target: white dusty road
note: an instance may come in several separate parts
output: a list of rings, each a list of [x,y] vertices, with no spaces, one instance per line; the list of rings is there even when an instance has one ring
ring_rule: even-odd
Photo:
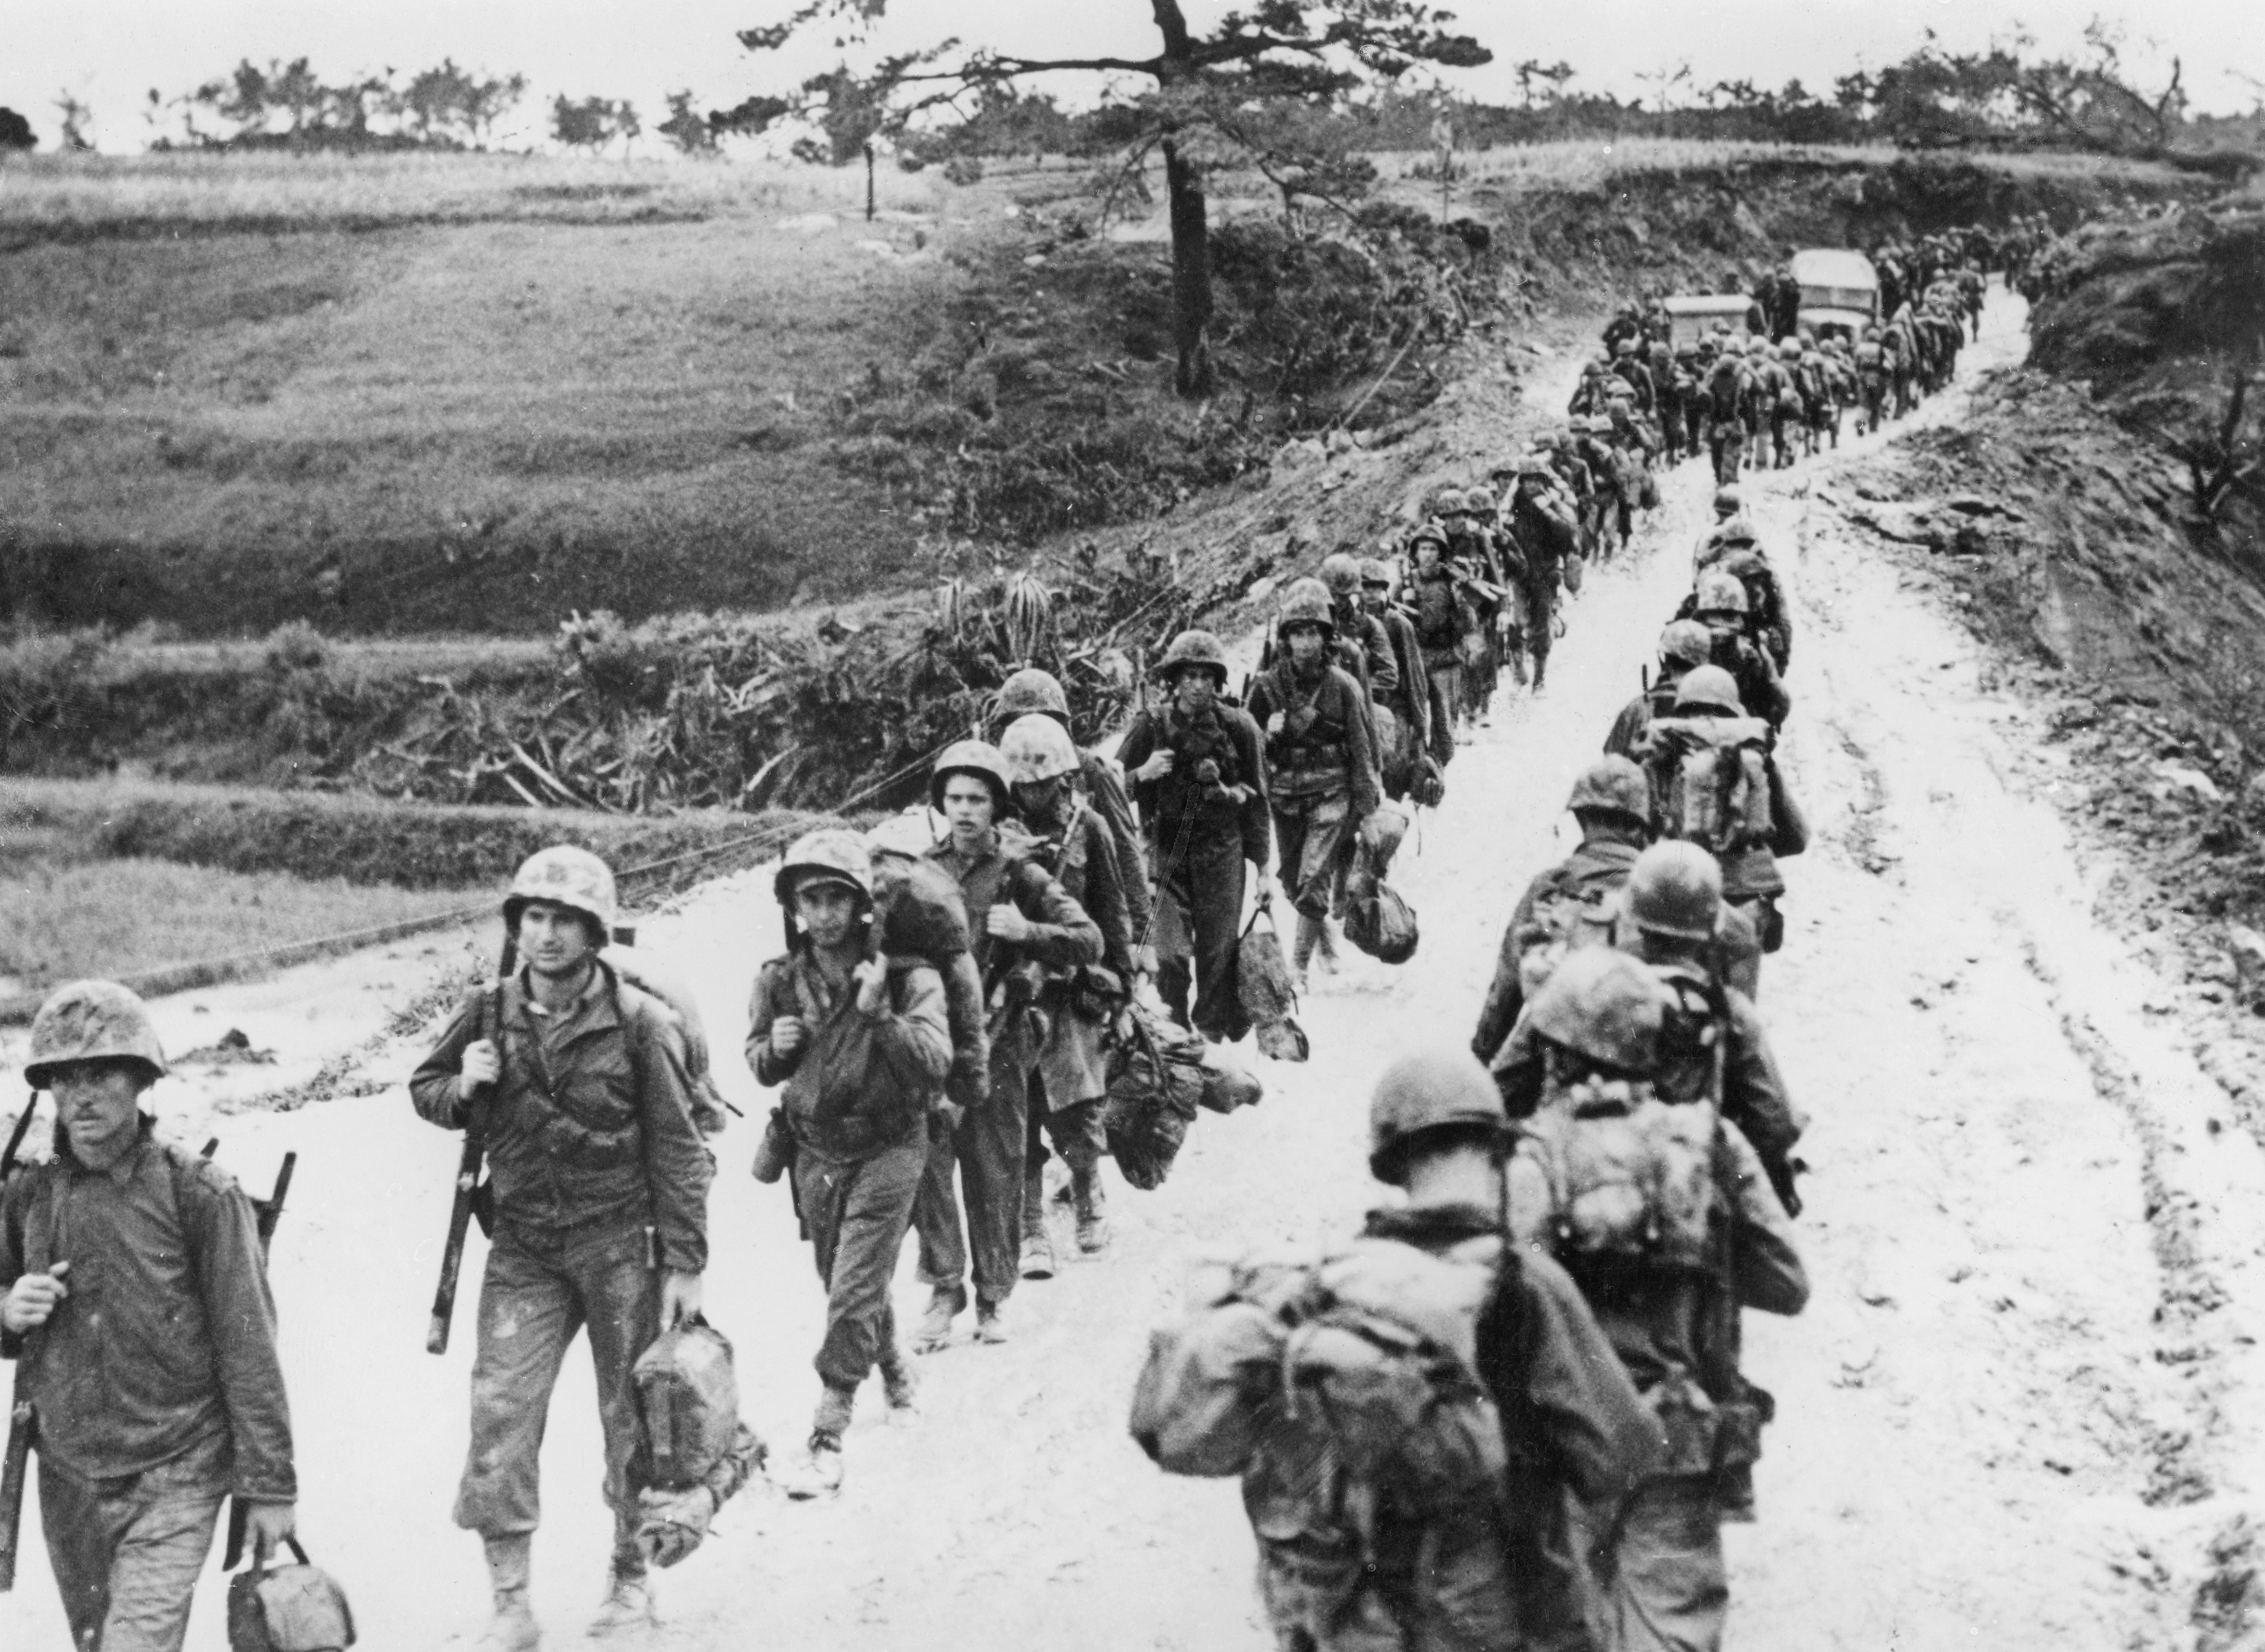
[[[2201,1554],[2252,1494],[2264,1168],[2151,1001],[2158,987],[2089,917],[2090,897],[2056,817],[2019,794],[2020,709],[1979,697],[1972,644],[1895,572],[1804,525],[1812,468],[1763,482],[1759,512],[1797,604],[1789,759],[1819,841],[1790,870],[1788,944],[1767,969],[1763,1002],[1795,1094],[1814,1116],[1804,1237],[1816,1288],[1809,1315],[1750,1332],[1752,1369],[1781,1404],[1760,1477],[1763,1524],[1733,1532],[1735,1643],[1788,1652],[1977,1645],[2043,1652],[2189,1645]],[[1562,804],[1679,600],[1711,487],[1693,465],[1672,472],[1644,555],[1591,575],[1544,699],[1516,702],[1452,768],[1447,803],[1405,851],[1396,877],[1424,922],[1419,955],[1397,972],[1355,957],[1306,1005],[1315,1060],[1268,1070],[1263,1106],[1198,1124],[1169,1185],[1149,1195],[1116,1188],[1112,1249],[1018,1292],[1009,1347],[958,1346],[925,1360],[922,1415],[892,1423],[869,1390],[848,1443],[848,1481],[838,1501],[791,1506],[760,1485],[726,1511],[708,1548],[662,1581],[659,1648],[1258,1649],[1270,1645],[1250,1590],[1251,1545],[1233,1483],[1169,1481],[1125,1436],[1125,1405],[1147,1332],[1196,1259],[1256,1244],[1344,1234],[1380,1194],[1363,1172],[1366,1094],[1375,1072],[1405,1047],[1466,1041],[1506,914],[1526,878],[1571,845]],[[447,1523],[462,1442],[470,1320],[446,1359],[420,1351],[453,1143],[415,1121],[399,1090],[217,1124],[224,1159],[258,1183],[286,1146],[303,1157],[274,1263],[301,1439],[306,1538],[352,1590],[370,1648],[425,1652],[477,1626],[484,1602],[477,1542]],[[738,1342],[747,1403],[777,1451],[797,1449],[812,1401],[822,1299],[781,1189],[751,1182],[752,1128],[722,1137],[709,1314]],[[589,1378],[578,1355],[555,1406],[535,1595],[555,1642],[576,1639],[600,1590],[606,1537]],[[734,1049],[747,984],[779,935],[764,877],[747,876],[645,927],[645,945],[698,981],[736,1098],[757,1103]],[[62,1647],[52,1586],[36,1547],[0,1614],[0,1646]],[[2004,361],[2020,351],[2019,316],[1997,308],[1979,358]],[[191,1640],[203,1652],[225,1643],[214,1587]],[[900,1310],[921,1306],[907,1261]]]

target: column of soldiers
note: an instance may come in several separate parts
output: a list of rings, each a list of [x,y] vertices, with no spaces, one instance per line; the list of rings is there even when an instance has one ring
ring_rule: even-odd
[[[1722,486],[1693,557],[1693,587],[1662,634],[1658,674],[1618,716],[1567,800],[1582,837],[1572,855],[1534,877],[1512,910],[1468,1051],[1418,1052],[1389,1065],[1370,1098],[1370,1170],[1405,1196],[1322,1258],[1259,1253],[1200,1278],[1182,1314],[1155,1332],[1132,1405],[1132,1431],[1158,1464],[1176,1474],[1239,1476],[1258,1546],[1258,1590],[1283,1652],[1360,1652],[1420,1647],[1609,1652],[1712,1652],[1722,1643],[1730,1593],[1720,1528],[1757,1516],[1753,1470],[1775,1401],[1743,1371],[1743,1314],[1801,1313],[1810,1287],[1795,1235],[1805,1117],[1788,1095],[1759,1007],[1762,962],[1783,945],[1781,859],[1803,850],[1808,831],[1776,759],[1793,637],[1782,584],[1736,485]]]
[[[1408,1197],[1322,1269],[1262,1261],[1236,1270],[1154,1346],[1134,1430],[1168,1467],[1241,1475],[1262,1546],[1261,1588],[1285,1648],[1425,1646],[1713,1648],[1727,1603],[1718,1525],[1752,1516],[1752,1468],[1772,1402],[1739,1372],[1741,1312],[1798,1313],[1808,1288],[1791,1237],[1801,1130],[1756,1007],[1762,960],[1783,944],[1781,859],[1807,834],[1775,759],[1793,634],[1777,575],[1733,484],[1747,443],[1787,441],[1766,404],[1712,394],[1726,362],[1795,384],[1829,353],[1712,340],[1684,365],[1634,307],[1617,318],[1574,417],[1475,488],[1444,494],[1390,560],[1338,557],[1284,593],[1267,663],[1235,704],[1220,639],[1192,630],[1174,640],[1115,762],[1074,745],[1060,684],[1027,670],[1001,689],[987,733],[941,753],[917,837],[822,829],[789,848],[773,884],[789,944],[754,982],[745,1055],[759,1084],[779,1088],[756,1174],[790,1183],[827,1302],[812,1431],[787,1485],[802,1496],[836,1489],[856,1392],[876,1370],[892,1410],[918,1398],[889,1289],[907,1234],[931,1295],[910,1349],[943,1349],[972,1302],[977,1344],[1004,1342],[1016,1285],[1056,1272],[1042,1169],[1058,1153],[1081,1253],[1110,1243],[1098,1168],[1107,1032],[1142,982],[1208,1040],[1241,1037],[1234,954],[1249,884],[1278,859],[1300,972],[1333,950],[1355,828],[1385,795],[1434,803],[1459,731],[1486,721],[1498,670],[1542,688],[1562,591],[1633,533],[1656,460],[1715,451],[1717,522],[1694,550],[1694,588],[1661,637],[1658,676],[1623,710],[1569,799],[1581,847],[1533,881],[1511,917],[1470,1049],[1395,1063],[1372,1097],[1371,1169]],[[493,1597],[481,1652],[528,1652],[541,1641],[528,1598],[544,1420],[567,1349],[588,1332],[615,1539],[594,1634],[652,1623],[652,1568],[683,1558],[766,1453],[744,1426],[698,1484],[659,1486],[632,1375],[664,1331],[700,1322],[717,1102],[690,1001],[614,945],[615,878],[598,856],[564,847],[532,857],[501,902],[512,963],[465,1004],[411,1081],[417,1113],[484,1145],[481,1221],[490,1230],[456,1524],[481,1537]],[[60,989],[34,1022],[25,1078],[56,1102],[51,1154],[7,1180],[0,1204],[0,1349],[18,1361],[16,1420],[37,1440],[43,1525],[76,1643],[112,1652],[176,1652],[222,1507],[232,1497],[258,1555],[295,1538],[296,1486],[259,1210],[222,1170],[157,1138],[141,1099],[167,1068],[145,1008],[125,988],[94,981]],[[1854,376],[1866,420],[1948,380],[1980,250],[1944,237],[1920,243],[1883,341],[1884,383]],[[894,940],[892,894],[918,885],[956,932]],[[1568,1204],[1569,1168],[1621,1200]],[[2021,225],[1998,245],[2009,271],[2036,254]],[[1344,1403],[1284,1409],[1302,1387]]]

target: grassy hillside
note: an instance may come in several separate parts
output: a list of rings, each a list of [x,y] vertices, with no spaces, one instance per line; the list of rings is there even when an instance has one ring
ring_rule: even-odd
[[[1220,350],[1228,389],[1203,409],[1169,396],[1166,258],[1155,202],[1100,224],[1082,171],[1057,162],[961,189],[932,174],[884,173],[881,222],[857,217],[862,178],[797,167],[472,157],[172,156],[9,163],[0,200],[0,615],[60,624],[161,622],[194,635],[257,634],[295,616],[346,632],[542,632],[572,610],[758,609],[922,583],[972,564],[954,539],[1034,540],[1057,529],[1149,521],[1260,464],[1285,433],[1317,427],[1366,388],[1413,321],[1390,308],[1452,261],[1410,207],[1436,211],[1437,186],[1387,156],[1385,198],[1402,213],[1389,268],[1281,243],[1260,180],[1214,179],[1220,280]],[[1831,239],[2040,204],[2072,213],[2108,188],[2167,185],[2051,158],[1915,170],[1889,154],[1642,142],[1502,150],[1473,157],[1453,209],[1483,224],[1528,298],[1589,305],[1620,284],[1748,268],[1784,238]],[[1380,429],[1438,389],[1430,355],[1420,350],[1360,417]]]

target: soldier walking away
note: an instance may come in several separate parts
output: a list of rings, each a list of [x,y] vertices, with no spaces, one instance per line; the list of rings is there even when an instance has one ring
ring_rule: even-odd
[[[1504,929],[1495,971],[1470,1045],[1475,1056],[1491,1063],[1515,1026],[1528,997],[1569,951],[1581,946],[1611,944],[1616,899],[1650,837],[1650,804],[1647,778],[1635,762],[1623,756],[1608,756],[1590,767],[1577,781],[1566,804],[1583,834],[1580,844],[1565,860],[1537,875],[1522,894]]]
[[[1145,864],[1140,831],[1120,765],[1098,750],[1079,746],[1076,787],[1085,802],[1096,812],[1110,831],[1126,894],[1130,923],[1136,936],[1147,933],[1153,925],[1148,883],[1154,869]],[[1037,713],[1050,717],[1074,736],[1067,697],[1058,679],[1042,668],[1026,667],[1011,674],[995,695],[987,721],[987,739],[996,746],[1008,726],[1022,717]],[[1157,960],[1145,955],[1135,962],[1141,972],[1154,976]]]
[[[1284,887],[1299,915],[1292,965],[1300,981],[1318,945],[1332,958],[1327,928],[1333,906],[1341,897],[1358,825],[1378,806],[1380,789],[1365,696],[1356,681],[1329,663],[1335,633],[1327,592],[1317,580],[1294,581],[1285,593],[1277,622],[1282,657],[1251,684],[1249,711],[1264,731],[1268,797],[1273,818]]]
[[[1736,1321],[1741,1307],[1790,1315],[1804,1307],[1810,1288],[1785,1214],[1743,1132],[1722,1117],[1718,1094],[1677,1100],[1662,1088],[1662,1052],[1678,1002],[1669,986],[1637,959],[1607,948],[1570,957],[1534,1000],[1529,1018],[1545,1078],[1508,1170],[1512,1235],[1517,1243],[1551,1252],[1577,1284],[1650,1413],[1661,1455],[1612,1527],[1591,1526],[1611,1646],[1631,1652],[1717,1652],[1730,1597],[1719,1532],[1726,1503],[1749,1518],[1744,1486],[1772,1402],[1737,1372]],[[1599,1164],[1603,1143],[1626,1197],[1563,1199],[1568,1166]]]
[[[1564,579],[1567,560],[1579,557],[1578,524],[1571,520],[1565,495],[1546,460],[1537,455],[1521,461],[1514,489],[1507,504],[1508,530],[1522,564],[1527,649],[1532,658],[1532,689],[1539,695],[1543,689],[1556,625],[1556,592]]]
[[[1029,1088],[1041,1052],[1043,1016],[1034,1013],[1046,973],[1098,963],[1103,945],[1099,929],[1049,873],[1003,841],[1000,830],[1012,807],[1011,778],[1001,752],[985,742],[962,741],[945,749],[932,770],[930,803],[949,822],[949,834],[929,855],[958,881],[974,935],[972,950],[983,987],[991,1043],[987,1094],[933,1139],[913,1219],[920,1238],[920,1277],[933,1292],[915,1338],[916,1351],[930,1351],[947,1345],[953,1320],[966,1307],[971,1251],[980,1342],[996,1344],[1008,1338],[1001,1312],[1018,1278],[1020,1231],[1027,1154]],[[966,1209],[964,1238],[959,1190],[963,1186]]]
[[[1711,637],[1710,663],[1729,673],[1746,710],[1778,729],[1789,713],[1791,702],[1771,658],[1751,633],[1749,598],[1739,578],[1719,566],[1701,571],[1693,594],[1686,599],[1676,618],[1693,618],[1708,628]]]
[[[558,1372],[578,1330],[588,1330],[605,1443],[604,1494],[616,1521],[608,1584],[591,1633],[602,1634],[653,1621],[653,1599],[637,1535],[647,1474],[631,1369],[662,1329],[698,1315],[707,1257],[706,1200],[714,1165],[699,1132],[679,1024],[665,1004],[626,982],[599,957],[617,915],[614,877],[603,860],[577,847],[542,849],[521,866],[502,905],[521,967],[481,992],[455,1017],[410,1081],[418,1114],[442,1129],[477,1129],[485,1141],[492,1241],[483,1281],[471,1386],[470,1445],[455,1507],[455,1524],[483,1537],[495,1606],[480,1652],[521,1652],[540,1643],[528,1595],[531,1541],[539,1520],[538,1453]]]
[[[1108,1149],[1101,1110],[1107,1087],[1103,1033],[1131,996],[1136,938],[1130,927],[1128,900],[1109,831],[1070,787],[1078,756],[1066,731],[1049,718],[1033,715],[1011,724],[1001,745],[1022,829],[1037,838],[1024,852],[1054,877],[1067,897],[1089,916],[1103,937],[1099,963],[1050,971],[1036,1001],[1047,1029],[1038,1058],[1029,1114],[1026,1170],[1021,1213],[1021,1277],[1050,1278],[1056,1266],[1043,1203],[1047,1139],[1069,1168],[1079,1248],[1089,1255],[1102,1249],[1107,1241],[1097,1163]]]
[[[1608,733],[1603,748],[1607,754],[1634,759],[1653,719],[1672,715],[1681,678],[1692,669],[1708,663],[1714,647],[1712,632],[1694,620],[1676,620],[1664,628],[1659,644],[1657,675],[1650,685],[1622,709]]]
[[[1427,1052],[1396,1059],[1380,1079],[1370,1105],[1370,1168],[1379,1181],[1405,1190],[1402,1204],[1372,1212],[1361,1234],[1315,1265],[1255,1256],[1223,1271],[1181,1319],[1156,1330],[1134,1397],[1131,1431],[1168,1473],[1237,1476],[1259,1550],[1258,1589],[1281,1652],[1498,1652],[1593,1648],[1575,1537],[1578,1526],[1611,1532],[1634,1488],[1649,1483],[1657,1458],[1652,1421],[1570,1279],[1545,1253],[1504,1243],[1505,1158],[1512,1139],[1501,1102],[1480,1065],[1460,1052]]]
[[[1213,633],[1191,630],[1175,637],[1158,668],[1168,696],[1163,707],[1139,711],[1120,746],[1154,865],[1159,993],[1180,1022],[1213,1041],[1235,1042],[1246,1030],[1234,972],[1247,861],[1263,878],[1271,849],[1263,736],[1247,712],[1223,701],[1229,668],[1225,651]]]
[[[179,1652],[222,1502],[237,1498],[260,1559],[294,1534],[296,1488],[289,1416],[276,1344],[277,1322],[253,1204],[223,1170],[157,1138],[139,1099],[168,1069],[142,1002],[123,986],[84,980],[59,988],[38,1011],[24,1076],[32,1091],[50,1090],[57,1113],[53,1156],[8,1180],[0,1209],[0,1352],[17,1361],[15,1398],[38,1455],[40,1519],[74,1646],[117,1652]]]
[[[758,1083],[784,1087],[781,1121],[790,1144],[795,1204],[827,1296],[826,1331],[814,1363],[823,1387],[808,1445],[807,1489],[833,1490],[841,1483],[842,1445],[858,1388],[878,1363],[888,1407],[899,1411],[915,1404],[915,1380],[898,1339],[889,1290],[929,1157],[930,1119],[940,1119],[953,1049],[943,980],[924,960],[888,958],[874,932],[874,882],[868,848],[854,833],[833,827],[807,834],[790,848],[774,882],[790,937],[790,952],[764,964],[755,982],[746,1050]]]

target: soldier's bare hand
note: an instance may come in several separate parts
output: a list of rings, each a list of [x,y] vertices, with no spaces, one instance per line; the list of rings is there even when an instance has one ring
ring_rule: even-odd
[[[1176,761],[1176,754],[1169,750],[1158,750],[1153,753],[1133,771],[1134,779],[1145,782],[1155,781],[1172,774]]]
[[[700,1274],[672,1271],[663,1273],[660,1315],[663,1328],[667,1329],[700,1316],[703,1305],[703,1277]]]
[[[466,1092],[494,1084],[499,1077],[501,1069],[500,1053],[496,1044],[490,1039],[480,1039],[468,1045],[463,1052],[460,1070],[460,1087]]]
[[[986,917],[986,931],[994,937],[1011,942],[1018,942],[1028,939],[1033,929],[1031,923],[1014,905],[1001,902],[989,908]]]
[[[67,1262],[57,1262],[48,1272],[20,1276],[0,1302],[0,1324],[9,1334],[19,1335],[47,1322],[56,1306],[69,1296],[69,1290],[63,1277],[71,1265]]]
[[[800,1017],[781,1016],[773,1022],[769,1034],[770,1047],[775,1056],[783,1058],[792,1055],[802,1046],[806,1036],[805,1026]]]
[[[246,1528],[252,1542],[255,1561],[263,1563],[277,1546],[292,1538],[295,1532],[295,1505],[291,1503],[247,1503]]]
[[[877,955],[860,963],[852,972],[858,987],[857,1008],[861,1014],[870,1016],[878,1014],[885,1007],[888,965],[885,956]]]

